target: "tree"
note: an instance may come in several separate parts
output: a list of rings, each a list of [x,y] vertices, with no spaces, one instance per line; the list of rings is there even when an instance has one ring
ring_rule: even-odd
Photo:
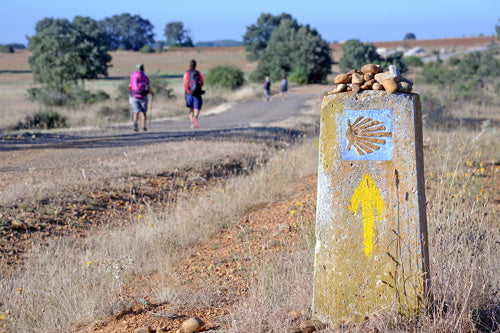
[[[339,68],[341,72],[346,72],[352,69],[360,69],[363,65],[371,63],[380,63],[381,59],[377,53],[374,45],[370,43],[362,43],[357,39],[351,39],[346,42],[342,47],[343,54],[339,62]]]
[[[153,31],[154,27],[148,20],[142,18],[138,15],[130,15],[128,12],[120,15],[115,15],[110,18],[106,18],[101,22],[108,36],[110,50],[115,50],[120,49],[137,51],[145,45],[154,43],[154,35]]]
[[[163,50],[165,46],[165,42],[163,41],[157,41],[156,44],[156,52],[160,53],[164,51]]]
[[[416,40],[416,35],[414,33],[410,32],[411,33],[406,33],[403,40]]]
[[[308,25],[303,26],[291,19],[286,19],[281,21],[280,25],[273,30],[267,46],[264,50],[260,58],[257,69],[257,78],[261,79],[266,76],[270,76],[272,80],[277,80],[281,78],[283,74],[290,72],[301,72],[305,78],[307,83],[322,82],[331,71],[331,66],[332,60],[328,43],[322,39],[319,33]]]
[[[343,54],[339,62],[339,68],[341,72],[346,72],[352,69],[359,69],[366,64],[372,63],[375,64],[380,64],[384,70],[388,70],[388,65],[396,65],[401,73],[406,72],[408,68],[406,64],[403,60],[403,52],[396,52],[391,54],[386,58],[381,57],[376,51],[376,49],[374,45],[370,43],[362,43],[357,39],[353,39],[347,41],[342,47]]]
[[[500,40],[500,27],[499,25],[495,25],[495,28],[497,35],[498,40]],[[500,18],[499,21],[500,23]]]
[[[87,17],[76,16],[73,21],[73,26],[83,34],[84,38],[80,44],[89,43],[93,45],[90,51],[87,55],[89,58],[89,63],[91,67],[84,79],[95,79],[100,74],[107,76],[108,63],[111,62],[111,57],[108,53],[108,45],[109,43],[105,29],[99,22]]]
[[[247,31],[243,37],[243,45],[245,46],[247,53],[247,58],[252,61],[258,60],[267,46],[272,34],[273,30],[280,25],[281,21],[286,19],[292,21],[296,26],[297,23],[290,14],[283,13],[278,16],[274,16],[271,14],[262,14],[258,19],[256,24],[253,24],[247,27]]]
[[[14,48],[10,45],[1,45],[0,43],[0,53],[14,53]]]
[[[26,49],[26,46],[23,44],[17,43],[8,44],[11,46],[15,49]]]
[[[38,22],[35,29],[36,33],[29,41],[29,49],[32,53],[29,62],[35,82],[44,84],[49,88],[59,92],[63,92],[67,83],[75,84],[86,79],[95,79],[99,74],[107,75],[107,67],[111,59],[107,51],[106,43],[95,39],[102,38],[102,31],[93,30],[100,25],[90,18],[76,17],[73,23],[65,19],[46,18]]]
[[[171,22],[166,25],[165,28],[164,34],[167,40],[167,43],[171,46],[175,46],[192,47],[193,45],[192,39],[189,35],[189,30],[185,29],[183,22]]]

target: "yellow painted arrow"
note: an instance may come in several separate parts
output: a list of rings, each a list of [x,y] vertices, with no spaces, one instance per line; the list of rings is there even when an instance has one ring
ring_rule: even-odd
[[[366,256],[372,256],[374,245],[374,239],[375,221],[379,221],[383,218],[384,208],[384,204],[383,199],[374,181],[368,174],[364,174],[361,181],[355,190],[350,202],[349,208],[353,214],[356,213],[361,204],[362,214],[364,243],[364,251]]]

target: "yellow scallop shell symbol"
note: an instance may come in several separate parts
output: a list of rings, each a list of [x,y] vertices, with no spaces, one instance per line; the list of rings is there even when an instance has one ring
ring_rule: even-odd
[[[386,128],[380,121],[369,118],[365,118],[364,116],[358,116],[352,124],[348,118],[347,121],[347,128],[346,132],[347,144],[346,150],[349,151],[352,145],[360,155],[372,153],[386,143],[386,140],[382,139],[382,137],[390,137],[392,133],[390,132],[385,132]]]

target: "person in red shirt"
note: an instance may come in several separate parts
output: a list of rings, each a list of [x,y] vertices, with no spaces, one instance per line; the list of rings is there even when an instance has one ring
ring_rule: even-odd
[[[203,74],[196,70],[196,62],[194,59],[189,62],[189,68],[184,75],[183,79],[185,91],[186,106],[190,109],[189,115],[191,123],[191,128],[198,128],[198,116],[202,106],[202,96],[205,92],[202,90],[203,84]]]

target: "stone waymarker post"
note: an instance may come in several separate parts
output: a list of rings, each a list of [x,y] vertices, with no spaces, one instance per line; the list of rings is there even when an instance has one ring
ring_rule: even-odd
[[[392,93],[371,90],[358,94],[350,92],[325,96],[322,103],[316,229],[317,242],[315,255],[313,312],[318,319],[328,321],[352,319],[360,320],[380,310],[395,309],[411,316],[423,306],[428,280],[428,257],[423,165],[421,113],[419,96],[415,94]]]

